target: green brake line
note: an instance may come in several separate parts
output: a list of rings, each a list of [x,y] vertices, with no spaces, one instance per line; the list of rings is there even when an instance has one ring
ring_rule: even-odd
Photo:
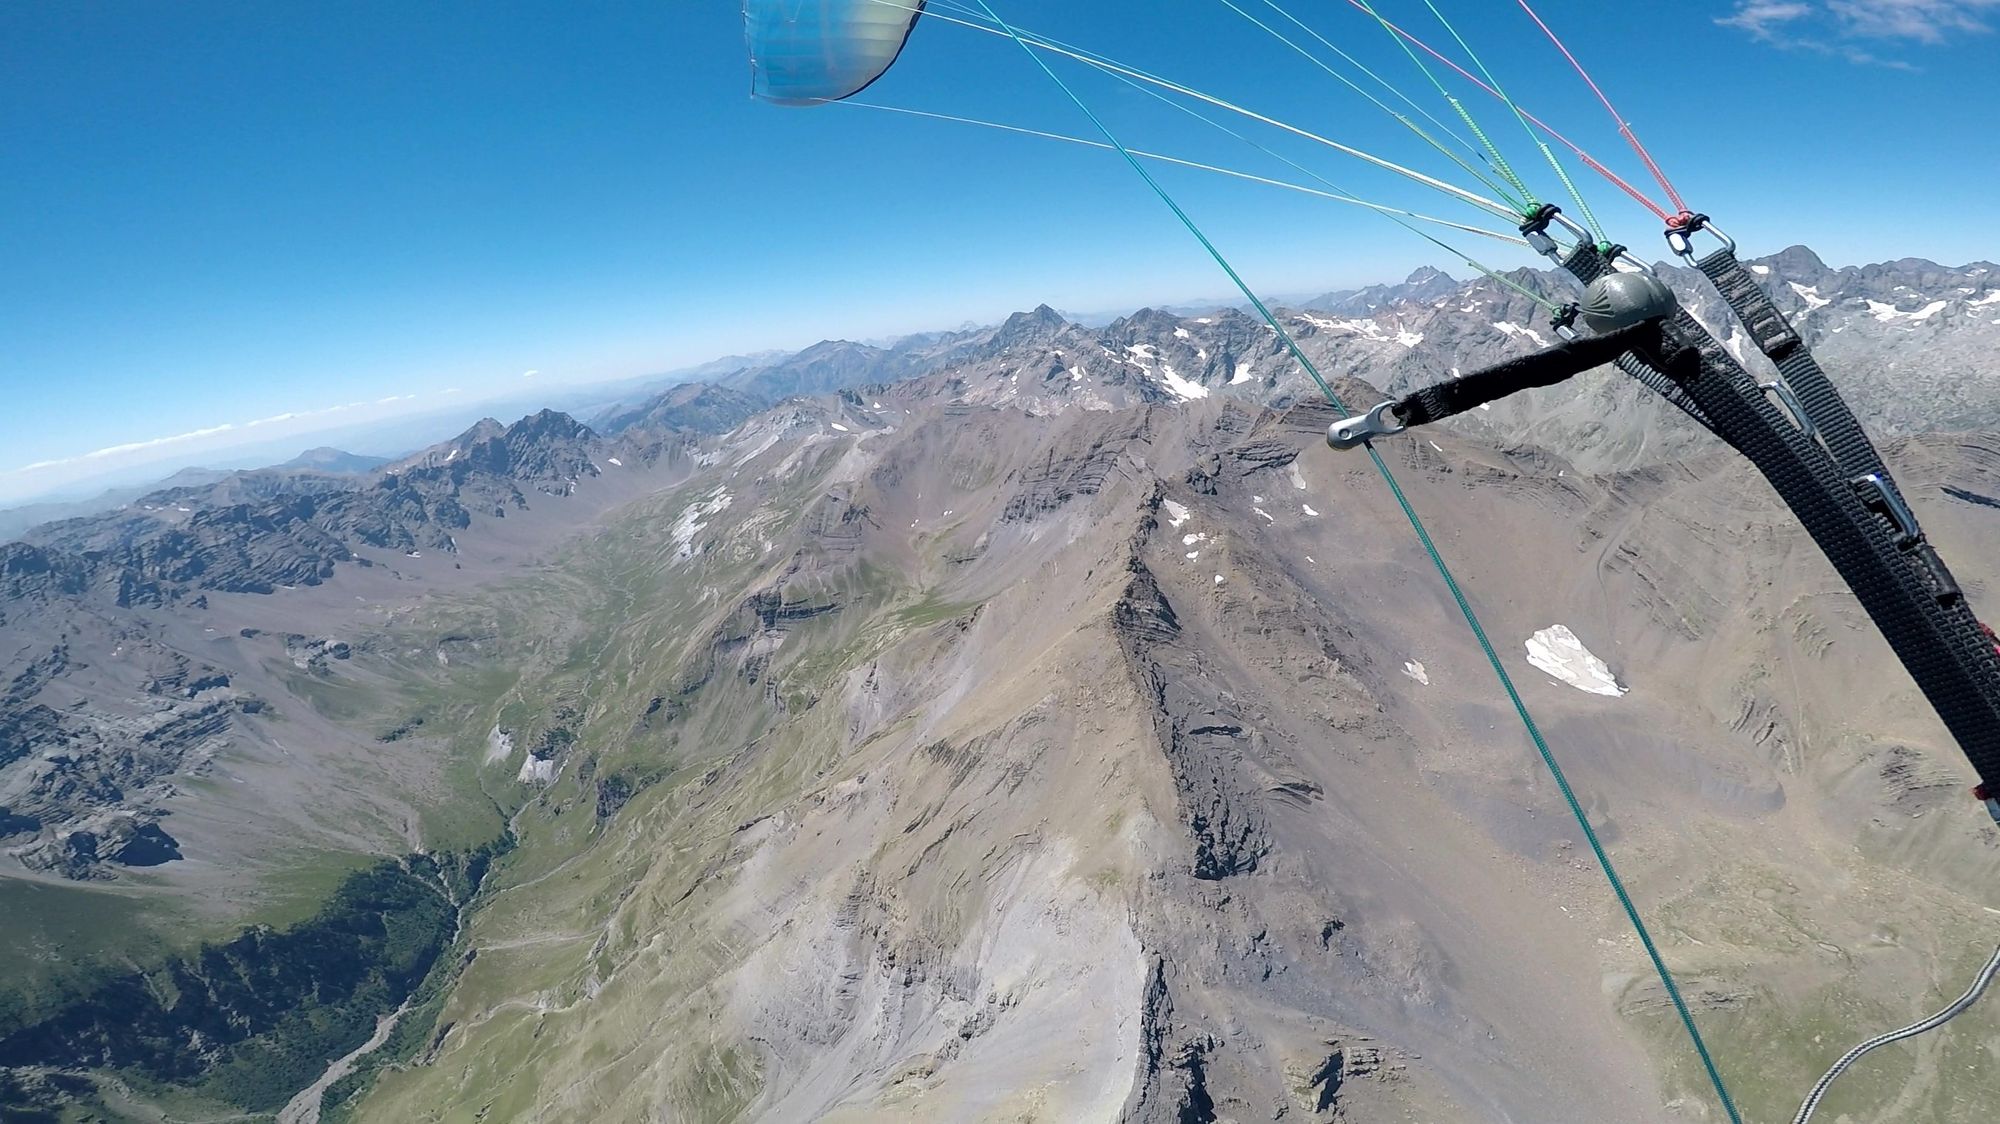
[[[1355,195],[1339,184],[1192,107],[1181,103],[1116,70],[1107,70],[1108,74],[1122,83],[1247,145],[1287,165],[1333,192],[1350,197]],[[1377,205],[1370,209],[1459,259],[1491,280],[1525,298],[1553,316],[1560,316],[1564,310],[1562,305],[1493,269],[1462,251],[1398,216],[1391,209]],[[1224,5],[1236,10],[1281,41],[1298,48],[1283,36],[1237,8],[1228,0],[1220,0]],[[1506,191],[1482,177],[1481,181],[1506,198]],[[1443,152],[1450,154],[1442,145],[1419,130],[1415,130]],[[1408,124],[1407,120],[1384,105],[1383,109]],[[1301,50],[1301,54],[1318,63],[1310,54]]]
[[[1529,137],[1541,152],[1578,206],[1582,216],[1601,247],[1606,241],[1601,227],[1583,196],[1556,155],[1528,123],[1523,113],[1460,33],[1431,0],[1424,0],[1425,4],[1480,71]]]
[[[1369,457],[1389,488],[1464,617],[1591,848],[1596,859],[1674,1005],[1724,1109],[1733,1124],[1743,1121],[1679,988],[1579,800],[1454,576],[1389,466],[1370,442],[1366,444]],[[985,0],[974,0],[1080,110],[1200,244],[1278,336],[1336,410],[1346,417],[1353,414],[1279,321],[1186,212],[1089,107]]]

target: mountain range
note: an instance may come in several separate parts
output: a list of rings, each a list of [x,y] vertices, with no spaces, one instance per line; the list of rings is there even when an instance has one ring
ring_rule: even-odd
[[[1139,312],[1092,329],[1041,306],[994,326],[759,357],[581,419],[546,410],[370,466],[322,451],[282,468],[172,484],[107,513],[43,523],[0,549],[0,939],[23,969],[0,1009],[0,1097],[40,1111],[278,1113],[282,1119],[1091,1120],[1718,1120],[1661,990],[1492,675],[1366,459],[1325,448],[1331,410],[1267,325],[1241,312]],[[1380,446],[1459,574],[1632,886],[1751,1119],[1779,1119],[1844,1048],[1955,996],[1990,949],[2000,834],[1966,797],[1957,750],[1838,580],[1753,472],[1620,374],[1602,370]],[[1799,246],[1752,263],[1870,427],[1976,604],[2000,538],[2000,286],[1990,266],[1903,261],[1836,271]],[[1509,287],[1426,272],[1279,313],[1351,407],[1553,341],[1533,302]],[[311,977],[323,1009],[249,998],[217,984],[189,943],[332,924],[322,904],[377,861],[451,902],[368,989]],[[1859,1119],[1973,1120],[1994,1091],[2000,1010],[1979,1008],[1908,1054],[1847,1078],[1829,1109]],[[1720,329],[1725,310],[1690,271],[1660,267],[1691,310]],[[119,1003],[158,1009],[145,1041],[119,1031]],[[1516,285],[1561,298],[1555,277],[1521,270]]]

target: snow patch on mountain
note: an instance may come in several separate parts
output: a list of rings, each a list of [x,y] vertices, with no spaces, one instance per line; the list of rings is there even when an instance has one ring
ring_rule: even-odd
[[[510,755],[513,748],[513,736],[496,725],[489,732],[483,762],[487,764],[493,764],[504,760]]]
[[[681,561],[692,557],[694,553],[693,539],[708,525],[701,520],[727,509],[734,500],[727,490],[718,489],[707,498],[690,504],[677,520],[671,530],[671,536],[676,548],[675,559]]]
[[[1567,626],[1557,624],[1536,632],[1525,643],[1530,664],[1559,680],[1588,693],[1617,697],[1626,693],[1627,689],[1619,684],[1604,661],[1592,654]]]
[[[1949,302],[1942,300],[1934,301],[1915,311],[1907,312],[1897,309],[1894,304],[1886,303],[1864,298],[1873,318],[1881,322],[1892,322],[1898,320],[1908,320],[1912,322],[1923,322],[1945,308]]]
[[[1183,400],[1206,398],[1210,392],[1208,387],[1179,376],[1170,365],[1162,363],[1160,373],[1169,390]]]
[[[1493,322],[1493,327],[1510,337],[1525,336],[1533,340],[1537,346],[1548,346],[1547,341],[1543,339],[1537,331],[1509,321]]]
[[[1304,314],[1298,314],[1297,318],[1317,328],[1327,331],[1339,331],[1359,335],[1372,340],[1384,340],[1381,325],[1374,320],[1364,319],[1328,320]]]

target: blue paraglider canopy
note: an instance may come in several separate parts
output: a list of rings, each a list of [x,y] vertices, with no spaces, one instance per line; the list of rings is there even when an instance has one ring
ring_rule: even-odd
[[[808,105],[849,97],[873,83],[894,63],[921,14],[926,0],[886,3],[881,0],[745,0],[745,34],[752,66],[752,96],[779,104]]]

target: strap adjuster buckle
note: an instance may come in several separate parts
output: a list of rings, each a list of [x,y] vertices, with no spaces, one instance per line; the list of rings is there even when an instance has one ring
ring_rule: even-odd
[[[1852,479],[1849,484],[1860,492],[1865,505],[1887,517],[1897,529],[1896,546],[1906,548],[1922,540],[1923,536],[1913,514],[1880,473],[1867,473]]]
[[[1794,423],[1808,441],[1815,441],[1819,438],[1817,426],[1788,382],[1781,377],[1771,382],[1760,384],[1760,389],[1776,397],[1791,416]]]

